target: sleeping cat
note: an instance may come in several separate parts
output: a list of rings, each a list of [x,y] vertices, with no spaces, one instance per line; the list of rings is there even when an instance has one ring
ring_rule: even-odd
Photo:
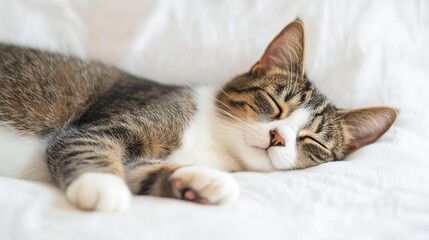
[[[115,210],[126,209],[132,194],[177,198],[204,204],[219,204],[235,202],[240,188],[228,172],[241,171],[271,171],[306,168],[330,161],[342,160],[350,153],[376,140],[390,128],[397,115],[397,110],[389,107],[376,107],[348,110],[339,110],[327,100],[304,75],[304,25],[299,19],[285,27],[269,45],[260,59],[248,72],[234,78],[220,89],[215,87],[189,87],[165,85],[128,74],[112,67],[38,50],[3,44],[0,48],[0,174],[27,179],[45,180],[50,179],[64,189],[70,202],[84,210]]]

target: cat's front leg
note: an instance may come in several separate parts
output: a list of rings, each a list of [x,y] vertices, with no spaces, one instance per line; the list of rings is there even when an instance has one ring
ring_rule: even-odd
[[[124,173],[122,163],[122,159],[126,153],[122,144],[108,136],[83,132],[76,130],[69,130],[61,133],[51,140],[50,144],[47,149],[47,160],[49,169],[54,179],[60,187],[66,190],[66,195],[70,202],[81,209],[88,210],[114,211],[126,209],[129,204],[131,197],[131,193],[123,178]]]
[[[237,183],[230,173],[217,170],[212,168],[193,166],[187,166],[178,169],[171,175],[170,180],[174,195],[178,198],[205,204],[226,204],[235,202],[239,194],[239,187]]]
[[[136,169],[129,174],[128,181],[134,193],[141,195],[148,195],[181,199],[198,203],[207,204],[222,204],[233,203],[237,198],[239,194],[239,187],[237,183],[230,173],[211,168],[195,166],[181,166],[169,164],[160,164],[140,169]]]

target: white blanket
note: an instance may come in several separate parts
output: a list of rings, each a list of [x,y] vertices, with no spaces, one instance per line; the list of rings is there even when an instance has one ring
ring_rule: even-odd
[[[247,71],[258,58],[271,39],[288,23],[298,16],[305,22],[307,33],[306,68],[309,78],[340,108],[374,105],[393,105],[401,111],[397,122],[379,141],[352,154],[345,161],[326,164],[304,170],[269,173],[234,173],[242,189],[238,202],[229,206],[204,206],[173,200],[148,197],[134,197],[130,209],[120,213],[96,213],[79,211],[69,204],[61,191],[51,185],[0,177],[0,239],[261,239],[429,239],[429,117],[429,24],[429,1],[320,1],[264,0],[218,1],[84,0],[69,1],[49,0],[0,0],[0,40],[48,49],[104,61],[136,74],[169,83],[215,82],[220,85],[235,75]]]

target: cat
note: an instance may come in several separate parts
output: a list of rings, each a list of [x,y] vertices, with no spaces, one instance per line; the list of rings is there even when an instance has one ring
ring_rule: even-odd
[[[232,79],[220,88],[207,86],[190,87],[166,85],[131,75],[110,66],[44,51],[5,44],[0,44],[0,127],[1,149],[0,174],[19,178],[52,181],[64,190],[69,201],[80,209],[110,211],[126,209],[133,194],[176,198],[203,204],[222,204],[235,202],[239,194],[239,186],[228,172],[243,171],[259,171],[264,172],[305,168],[332,161],[342,160],[350,153],[375,141],[389,129],[397,117],[397,109],[383,106],[354,109],[338,109],[309,81],[304,73],[305,34],[303,21],[297,19],[285,27],[268,46],[259,61],[247,72]]]

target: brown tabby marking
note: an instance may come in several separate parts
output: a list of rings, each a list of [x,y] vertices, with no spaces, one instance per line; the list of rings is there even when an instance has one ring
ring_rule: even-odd
[[[92,99],[98,97],[101,92],[105,91],[113,85],[115,79],[119,77],[122,73],[111,68],[97,63],[89,63],[59,55],[1,44],[0,49],[0,78],[2,85],[0,89],[0,112],[1,120],[6,122],[14,128],[26,134],[42,135],[60,127],[65,123],[82,112]]]
[[[178,168],[182,165],[170,164],[155,164],[155,165],[140,167],[136,169],[131,170],[127,180],[132,191],[133,192],[140,195],[148,195],[164,197],[174,197],[169,179],[170,175]]]
[[[183,166],[164,162],[166,158],[181,146],[184,133],[197,111],[196,93],[192,88],[160,84],[125,73],[115,68],[43,51],[4,44],[0,45],[0,121],[26,135],[38,136],[48,143],[46,152],[49,169],[56,183],[66,189],[76,178],[87,172],[111,173],[126,179],[131,190],[137,194],[170,197],[174,197],[170,175]],[[305,38],[303,22],[296,20],[284,28],[269,45],[260,59],[248,72],[234,78],[219,90],[216,96],[217,114],[221,116],[218,123],[225,119],[233,126],[243,122],[247,124],[276,122],[285,119],[300,108],[310,112],[310,118],[296,136],[297,162],[295,168],[305,168],[326,162],[344,159],[349,153],[375,141],[390,128],[397,116],[397,111],[389,107],[377,107],[352,110],[340,110],[327,100],[306,77],[304,72]],[[242,159],[236,158],[241,170],[247,170],[242,163]],[[226,146],[224,152],[233,154],[235,149]],[[208,199],[199,199],[199,203],[205,203]],[[276,142],[281,144],[281,138],[277,137]],[[194,196],[199,193],[189,192]]]

